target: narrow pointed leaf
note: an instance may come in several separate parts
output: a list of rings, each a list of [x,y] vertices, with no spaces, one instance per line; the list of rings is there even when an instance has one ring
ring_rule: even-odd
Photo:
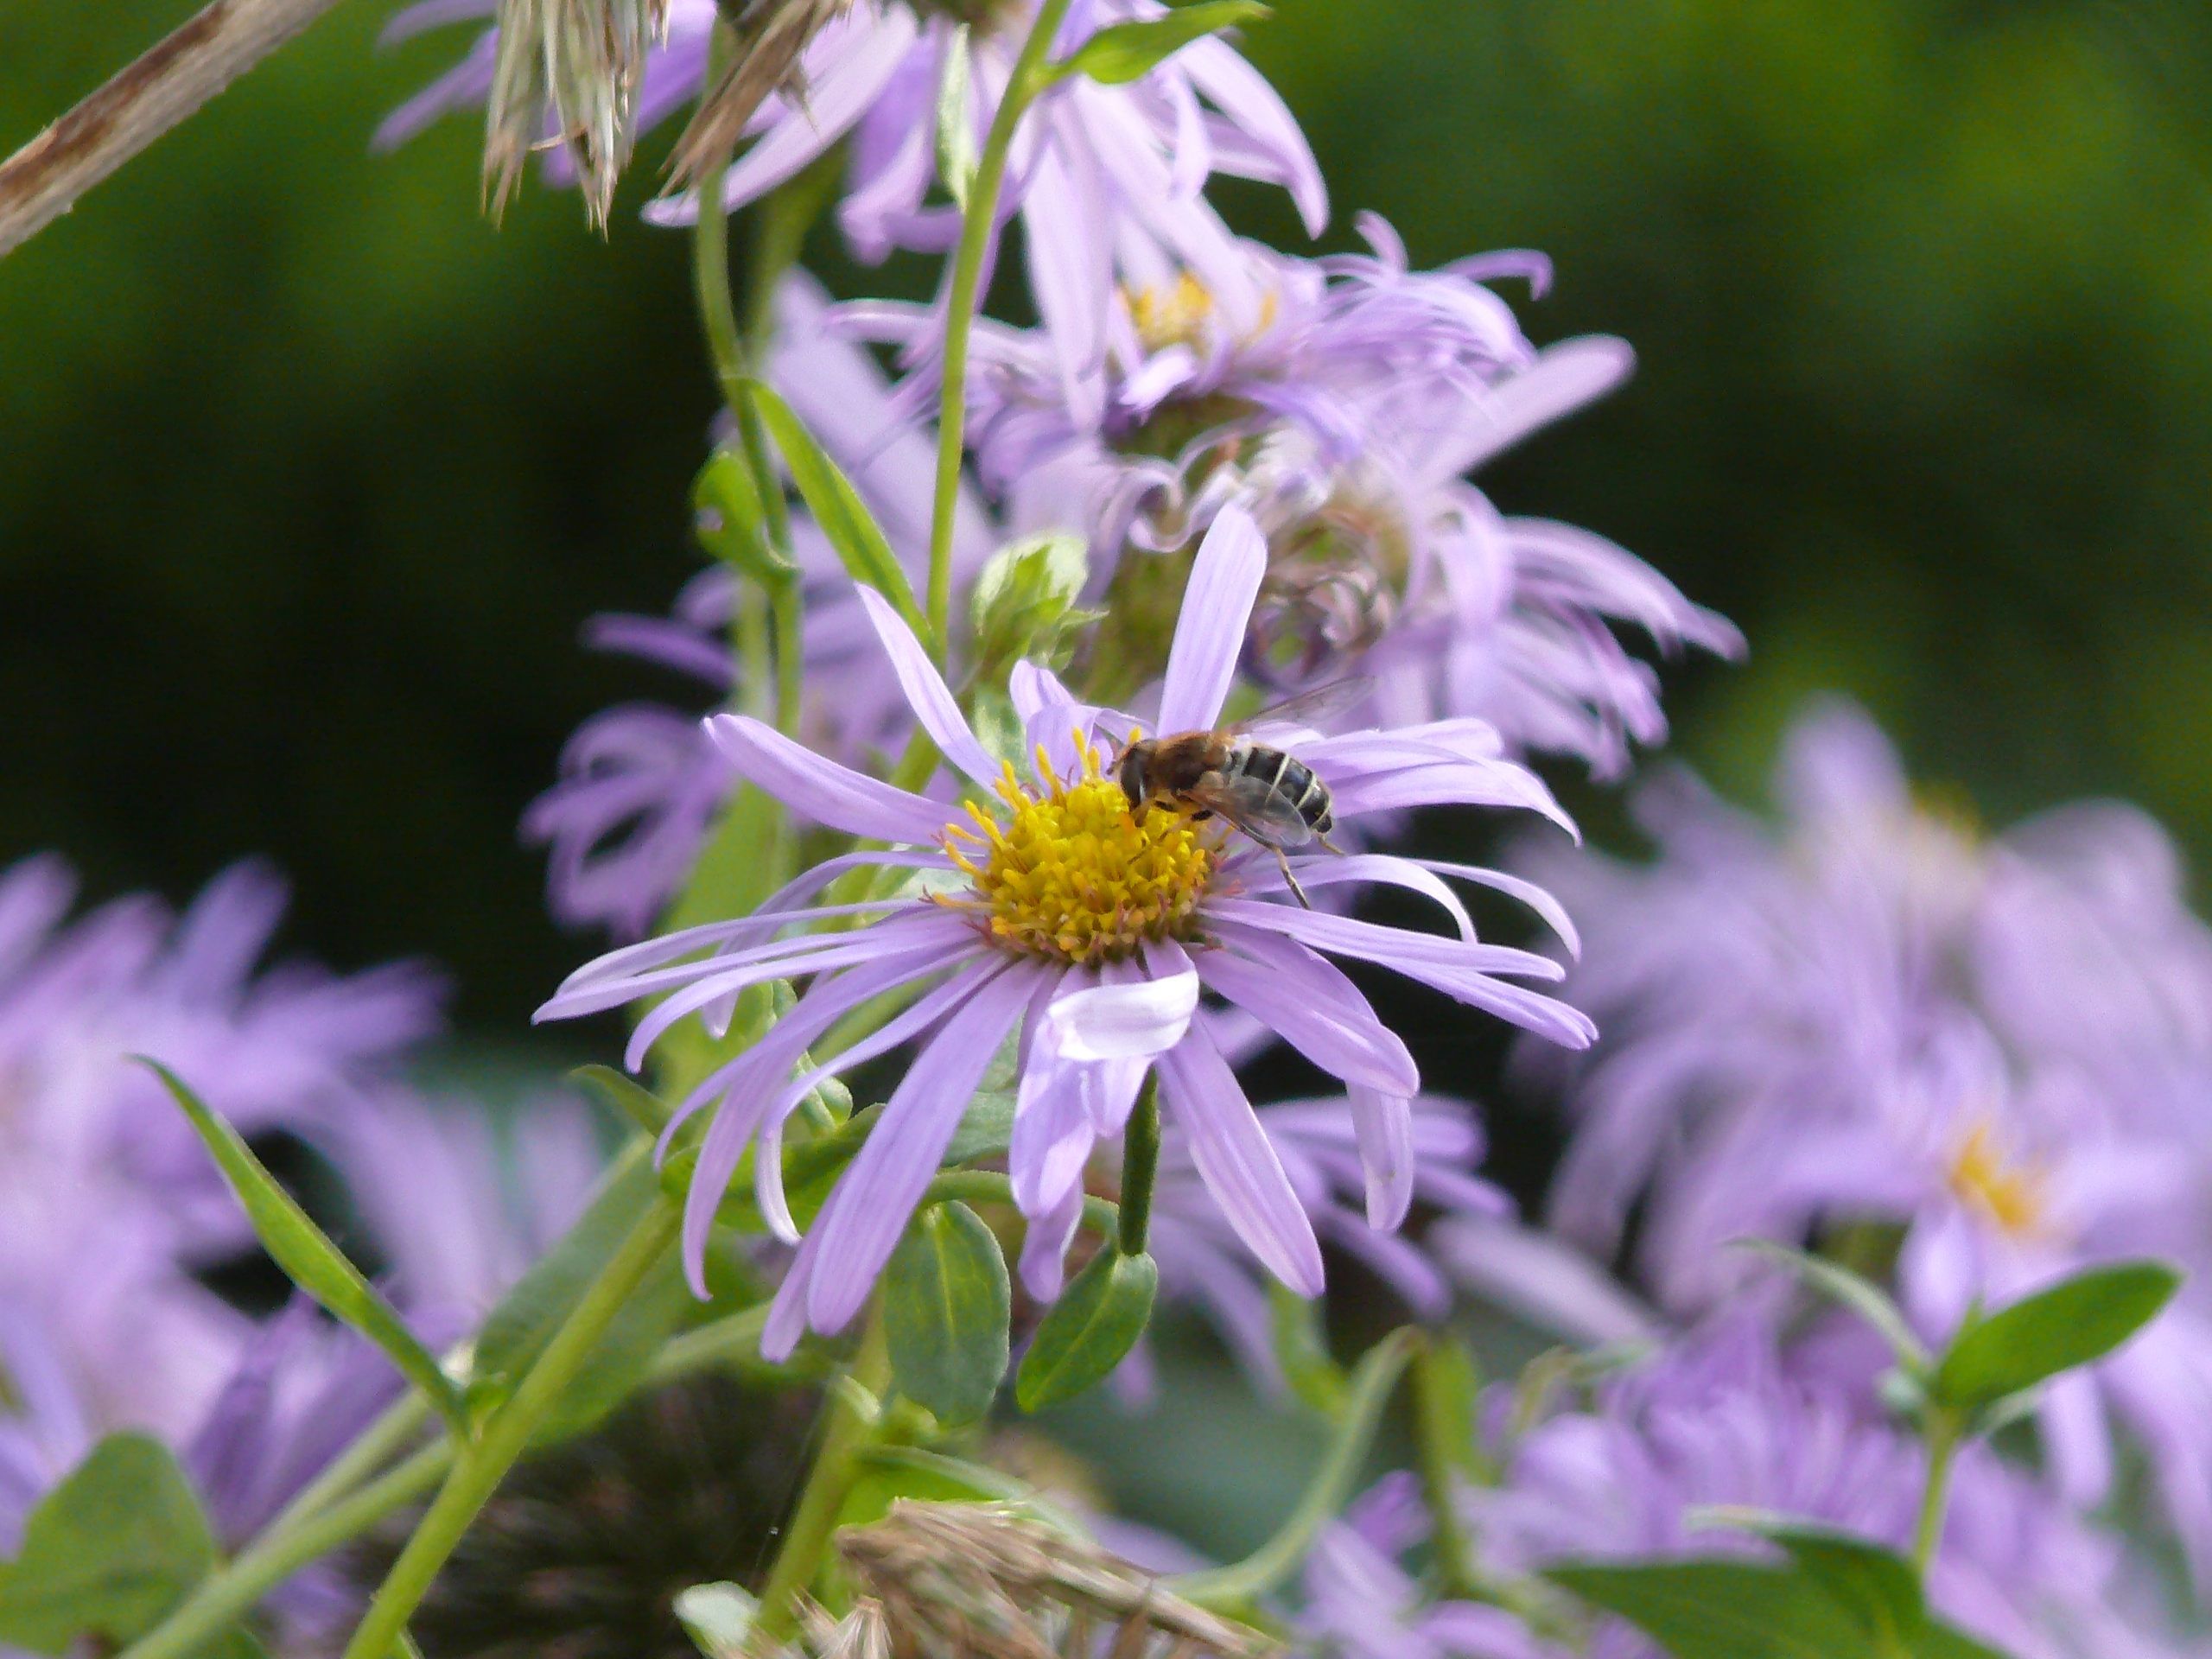
[[[753,474],[744,457],[728,447],[717,447],[696,476],[693,487],[696,533],[702,548],[739,575],[772,589],[796,575],[796,567],[774,550],[768,535],[765,511]]]
[[[1016,1399],[1023,1411],[1034,1412],[1076,1397],[1109,1376],[1133,1348],[1147,1325],[1158,1287],[1158,1266],[1148,1255],[1128,1256],[1109,1248],[1095,1255],[1066,1287],[1039,1326],[1016,1377]]]
[[[157,1061],[140,1057],[168,1089],[200,1136],[234,1191],[263,1245],[289,1279],[337,1319],[370,1338],[459,1432],[467,1433],[467,1415],[461,1390],[401,1320],[397,1313],[266,1170],[234,1128],[207,1106],[177,1075]]]
[[[998,1239],[969,1205],[954,1202],[930,1205],[911,1224],[887,1265],[881,1300],[892,1364],[899,1390],[950,1426],[976,1421],[988,1412],[1009,1363],[1010,1281]]]
[[[1153,18],[1116,24],[1097,31],[1062,66],[1064,73],[1084,75],[1104,85],[1120,85],[1141,79],[1176,52],[1207,35],[1269,16],[1268,8],[1255,0],[1198,0]]]
[[[2161,1312],[2178,1288],[2181,1275],[2164,1263],[2144,1260],[2088,1269],[1985,1317],[1965,1330],[1941,1358],[1930,1386],[1931,1395],[1942,1403],[1971,1410],[1983,1408],[2066,1370],[2097,1361],[2127,1341]]]
[[[671,1115],[670,1107],[658,1096],[623,1072],[606,1065],[594,1064],[575,1068],[568,1073],[569,1080],[587,1089],[628,1118],[647,1135],[658,1135]]]
[[[849,479],[821,448],[799,416],[772,389],[758,381],[747,382],[747,394],[777,445],[808,508],[850,575],[888,598],[925,645],[931,644],[931,632],[906,576],[874,518]]]
[[[1744,1238],[1733,1243],[1790,1270],[1808,1286],[1860,1315],[1886,1340],[1902,1366],[1916,1374],[1929,1363],[1929,1355],[1893,1299],[1869,1280],[1837,1262],[1764,1239]]]

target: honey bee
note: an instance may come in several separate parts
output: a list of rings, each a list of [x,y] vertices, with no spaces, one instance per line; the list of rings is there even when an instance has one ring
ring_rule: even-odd
[[[1331,791],[1308,766],[1286,750],[1243,736],[1243,728],[1274,724],[1294,725],[1357,696],[1366,688],[1364,681],[1336,681],[1267,709],[1228,728],[1161,735],[1131,741],[1118,757],[1118,783],[1135,809],[1157,800],[1203,820],[1216,817],[1274,855],[1291,892],[1303,907],[1313,907],[1290,867],[1287,850],[1314,843],[1338,853],[1326,838],[1334,826]]]

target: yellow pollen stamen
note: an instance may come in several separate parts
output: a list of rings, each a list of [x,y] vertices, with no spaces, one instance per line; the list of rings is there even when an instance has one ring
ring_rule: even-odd
[[[1041,793],[1020,783],[1009,765],[995,790],[1008,809],[1002,822],[970,805],[968,811],[982,833],[950,825],[944,845],[948,857],[974,884],[975,896],[944,895],[947,905],[988,911],[990,935],[1009,949],[1080,964],[1127,958],[1148,940],[1191,938],[1220,846],[1220,836],[1185,814],[1155,803],[1135,810],[1117,783],[1104,775],[1098,750],[1078,732],[1081,772],[1071,781],[1058,779],[1039,750],[1039,776],[1050,780]]]
[[[2047,1211],[2047,1173],[2036,1165],[2007,1161],[1997,1143],[1993,1126],[1986,1120],[1976,1122],[1959,1145],[1948,1172],[1948,1185],[1960,1200],[1981,1212],[2001,1230],[2014,1235],[2031,1235],[2043,1230]]]

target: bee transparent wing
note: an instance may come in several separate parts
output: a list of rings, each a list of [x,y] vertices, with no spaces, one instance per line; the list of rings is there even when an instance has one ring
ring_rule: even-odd
[[[1190,801],[1213,813],[1250,838],[1271,848],[1298,848],[1313,841],[1313,831],[1294,804],[1274,788],[1253,778],[1240,776],[1217,785],[1209,785],[1189,792]]]
[[[1235,731],[1246,734],[1262,727],[1318,730],[1322,721],[1363,700],[1373,690],[1375,683],[1371,675],[1351,675],[1330,681],[1263,708],[1230,728]]]

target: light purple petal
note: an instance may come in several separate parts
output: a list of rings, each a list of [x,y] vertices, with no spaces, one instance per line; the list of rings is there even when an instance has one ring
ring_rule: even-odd
[[[741,776],[814,821],[856,836],[913,845],[928,845],[940,839],[950,819],[947,808],[823,758],[764,723],[743,715],[723,714],[708,718],[705,730]]]
[[[1409,1097],[1420,1086],[1418,1069],[1402,1039],[1383,1025],[1358,988],[1338,969],[1289,940],[1253,931],[1241,941],[1252,953],[1250,958],[1224,949],[1201,951],[1196,961],[1207,986],[1249,1011],[1313,1063],[1349,1084]]]
[[[1403,1223],[1414,1195],[1414,1176],[1411,1101],[1407,1096],[1388,1094],[1355,1084],[1347,1090],[1365,1178],[1367,1217],[1370,1228],[1392,1232]]]
[[[1254,604],[1267,571],[1268,545],[1256,524],[1242,507],[1224,508],[1200,543],[1185,592],[1164,678],[1157,730],[1170,734],[1215,727],[1236,674]]]
[[[1001,770],[975,737],[957,702],[918,639],[887,600],[870,588],[861,584],[855,589],[918,722],[937,745],[942,754],[987,790],[996,783]]]
[[[1055,999],[1045,1016],[1055,1033],[1055,1052],[1070,1061],[1108,1061],[1155,1056],[1181,1041],[1198,1005],[1199,982],[1198,971],[1186,966],[1184,971],[1164,978],[1148,978],[1125,984],[1104,984],[1071,992]]]
[[[1317,1296],[1325,1286],[1323,1262],[1311,1223],[1253,1109],[1230,1070],[1198,1027],[1160,1060],[1159,1066],[1168,1103],[1187,1139],[1193,1164],[1230,1226],[1269,1272],[1302,1296]]]
[[[834,1192],[808,1240],[820,1249],[805,1294],[809,1324],[827,1335],[842,1330],[860,1310],[908,1221],[1001,1039],[1033,991],[1039,968],[1017,963],[981,988],[916,1057],[887,1104],[881,1120]]]

